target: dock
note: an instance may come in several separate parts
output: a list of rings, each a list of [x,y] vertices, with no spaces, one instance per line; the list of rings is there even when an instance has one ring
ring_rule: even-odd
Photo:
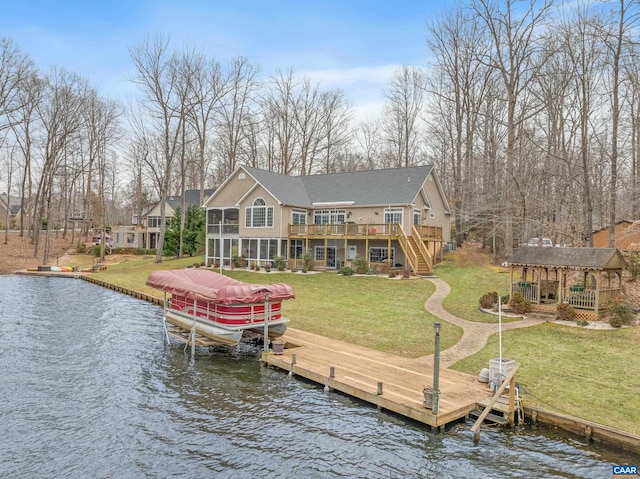
[[[430,407],[425,407],[424,388],[433,385],[433,359],[421,360],[403,358],[297,330],[289,329],[283,338],[287,343],[283,354],[265,353],[262,358],[265,363],[290,372],[295,376],[299,376],[374,405],[381,409],[390,411],[430,426],[433,431],[444,431],[447,425],[467,418],[483,404],[487,404],[493,395],[487,384],[479,382],[478,377],[448,369],[441,369],[439,379],[440,398],[438,413],[434,415]]]

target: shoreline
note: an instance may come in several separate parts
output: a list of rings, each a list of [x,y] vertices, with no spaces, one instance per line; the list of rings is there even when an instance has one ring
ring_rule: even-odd
[[[551,411],[540,407],[524,405],[523,412],[525,419],[529,418],[529,424],[533,425],[538,424],[559,428],[568,433],[582,438],[589,443],[597,443],[637,455],[640,450],[640,436],[621,429],[601,424],[581,418]],[[67,273],[24,271],[17,271],[13,274],[24,275],[59,277],[84,280],[105,288],[143,300],[159,306],[163,306],[163,300],[154,296],[125,288],[102,280],[94,276],[100,273]],[[557,321],[547,321],[552,323]]]

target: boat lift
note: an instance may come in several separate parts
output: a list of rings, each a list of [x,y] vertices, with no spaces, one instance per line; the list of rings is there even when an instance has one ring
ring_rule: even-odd
[[[171,339],[185,345],[184,346],[185,353],[190,345],[191,347],[191,355],[192,361],[195,357],[195,347],[202,347],[220,346],[222,344],[213,340],[196,332],[196,321],[197,301],[194,302],[193,327],[189,330],[173,325],[167,323],[166,318],[163,312],[163,331],[168,346],[171,346]],[[264,309],[265,313],[263,340],[264,347],[263,352],[265,355],[270,351],[269,346],[268,334],[269,328],[267,318],[271,318],[271,311],[268,291],[265,295]],[[167,293],[163,291],[163,311],[166,311],[168,304]]]

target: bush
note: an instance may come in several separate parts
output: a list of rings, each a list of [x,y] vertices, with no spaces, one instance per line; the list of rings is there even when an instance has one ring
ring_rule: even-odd
[[[619,328],[623,325],[622,321],[619,317],[615,316],[613,316],[609,318],[609,323],[611,327],[615,328]]]
[[[277,270],[280,271],[285,271],[287,266],[287,262],[286,258],[281,256],[278,256],[274,258],[274,264]]]
[[[389,272],[389,278],[395,278],[397,275],[396,271],[393,271],[393,270]]]
[[[498,296],[497,292],[489,292],[491,293],[486,293],[481,296],[479,300],[479,301],[481,308],[486,309],[491,309],[498,301]]]
[[[304,262],[303,272],[312,271],[313,271],[314,267],[313,259],[312,256],[311,252],[307,252],[303,257],[303,264]]]
[[[509,304],[514,312],[517,314],[526,314],[532,310],[532,305],[530,301],[526,299],[519,293],[515,293],[511,299]]]
[[[589,323],[588,321],[584,319],[581,319],[576,322],[576,324],[579,326],[584,327],[589,325]]]
[[[352,260],[352,266],[355,271],[356,274],[365,274],[369,271],[368,263],[365,259],[361,257],[358,257]]]
[[[244,268],[246,264],[246,260],[242,257],[237,255],[234,255],[231,260],[232,264],[233,267],[238,268]]]
[[[82,254],[87,252],[87,248],[86,243],[81,243],[77,245],[75,250],[76,252],[77,253]]]
[[[344,276],[349,276],[353,275],[353,270],[352,268],[347,266],[344,266],[340,268],[339,273],[340,274]]]
[[[557,319],[564,321],[573,321],[576,317],[576,313],[575,308],[569,304],[565,303],[559,303],[556,308],[557,312]]]
[[[617,298],[610,301],[608,305],[608,309],[611,314],[609,322],[612,327],[620,327],[624,325],[631,325],[635,319],[635,315],[628,300],[624,298]]]
[[[404,268],[406,269],[403,269],[402,274],[403,279],[407,279],[410,278],[411,274],[411,272],[408,268]]]

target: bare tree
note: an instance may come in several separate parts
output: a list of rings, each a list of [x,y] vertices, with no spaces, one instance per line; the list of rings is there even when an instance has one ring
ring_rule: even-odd
[[[276,171],[283,174],[301,173],[300,166],[300,153],[297,147],[299,143],[298,137],[299,131],[295,124],[296,92],[300,82],[294,76],[290,69],[287,73],[279,71],[271,78],[270,88],[263,94],[263,109],[265,121],[265,128],[270,139],[270,156],[276,158],[277,165],[273,165]]]
[[[480,104],[484,101],[490,77],[486,69],[477,59],[486,54],[488,47],[486,39],[477,21],[469,15],[459,11],[433,24],[429,29],[430,34],[427,43],[435,59],[433,73],[428,82],[428,89],[432,95],[433,103],[431,110],[433,120],[429,123],[432,136],[440,140],[436,151],[450,151],[451,159],[445,163],[451,168],[452,185],[450,202],[455,210],[455,226],[457,243],[462,246],[464,239],[464,218],[468,216],[469,200],[475,197],[474,185],[470,180],[476,172],[473,163],[476,133],[480,123]]]
[[[178,152],[183,124],[186,118],[185,103],[178,89],[178,75],[176,56],[169,53],[168,49],[169,41],[160,35],[129,48],[129,52],[137,73],[129,80],[141,87],[140,111],[148,116],[149,128],[155,132],[154,136],[161,142],[161,156],[154,150],[155,154],[149,157],[152,173],[155,177],[160,199],[160,213],[161,219],[160,232],[157,243],[156,262],[162,262],[162,254],[166,224],[165,218],[166,200],[171,182],[171,174]]]
[[[87,89],[86,82],[74,74],[61,70],[53,69],[46,79],[42,100],[37,106],[36,111],[43,128],[44,135],[42,148],[43,162],[41,175],[36,194],[34,218],[34,256],[37,256],[39,248],[40,229],[44,220],[47,227],[43,258],[44,265],[48,262],[50,251],[50,233],[53,219],[51,207],[54,196],[53,186],[55,178],[64,159],[64,154],[71,146],[82,126],[81,106]]]
[[[260,70],[243,57],[237,57],[230,63],[225,83],[225,94],[220,111],[220,122],[217,128],[219,162],[216,179],[218,184],[235,169],[241,160],[243,149],[250,151],[245,156],[247,162],[255,162],[257,154],[257,135],[259,131],[256,112],[257,106],[257,91],[260,85],[256,78]]]
[[[515,171],[517,134],[523,123],[529,117],[531,105],[524,101],[531,81],[541,64],[537,56],[538,27],[542,25],[552,5],[552,0],[528,0],[528,4],[523,11],[516,8],[521,3],[514,0],[504,0],[504,8],[494,0],[471,0],[472,11],[487,29],[492,40],[493,48],[480,60],[498,73],[502,81],[507,108],[506,128],[507,132],[505,157],[507,173],[513,177]],[[507,219],[505,231],[505,253],[510,254],[513,247],[513,233],[512,224],[509,218],[514,212],[507,208]],[[509,195],[510,189],[504,188],[507,195],[504,199],[504,205],[511,205],[514,199]]]
[[[619,152],[618,148],[619,140],[619,131],[621,110],[620,103],[620,88],[622,79],[623,55],[624,44],[629,40],[629,36],[637,26],[640,16],[637,0],[618,0],[618,10],[612,12],[612,17],[609,27],[605,32],[605,44],[610,52],[611,86],[611,141],[610,164],[611,172],[609,190],[609,247],[613,248],[615,244],[615,232],[617,195]]]
[[[413,166],[418,163],[421,145],[421,135],[418,123],[424,104],[424,84],[425,80],[424,73],[417,67],[405,66],[395,73],[385,94],[389,102],[385,107],[382,116],[382,129],[393,159],[394,166]]]

